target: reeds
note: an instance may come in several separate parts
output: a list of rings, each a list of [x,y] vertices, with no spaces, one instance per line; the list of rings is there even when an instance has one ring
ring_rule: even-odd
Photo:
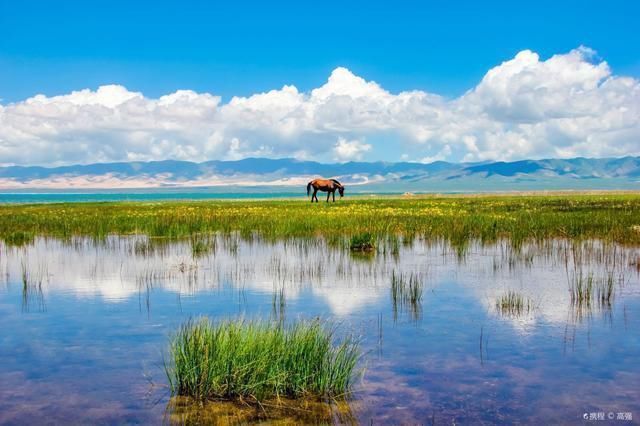
[[[6,244],[10,246],[14,246],[19,247],[28,244],[32,243],[34,239],[34,235],[32,232],[24,231],[12,231],[7,233],[2,236]]]
[[[572,305],[577,306],[589,306],[597,304],[601,306],[610,306],[614,298],[615,282],[614,276],[610,273],[605,277],[600,279],[596,279],[593,274],[583,274],[581,270],[579,273],[573,275],[569,285],[570,296]]]
[[[272,297],[272,315],[274,319],[276,319],[282,323],[284,321],[286,306],[285,288],[284,286],[277,290],[275,288]]]
[[[191,235],[191,250],[193,259],[197,258],[202,257],[216,250],[216,238],[210,238],[210,236],[204,237],[200,235]]]
[[[169,351],[170,359],[165,366],[172,394],[189,396],[201,401],[213,399],[242,400],[248,402],[257,402],[280,397],[290,398],[311,397],[342,397],[348,394],[352,386],[356,365],[360,355],[358,342],[351,336],[346,336],[339,343],[334,340],[334,331],[318,321],[299,322],[288,326],[282,326],[275,323],[258,321],[232,321],[212,322],[207,318],[191,320],[180,327],[171,340]]]
[[[421,304],[424,285],[418,274],[414,273],[405,274],[392,271],[391,282],[391,296],[394,319],[397,319],[397,315],[399,310],[407,309],[411,315],[412,319],[417,320],[421,317],[422,308]]]
[[[501,315],[515,317],[527,314],[533,310],[533,304],[530,299],[512,290],[510,290],[496,300],[496,309]]]
[[[40,265],[32,271],[27,265],[24,259],[21,263],[22,296],[22,309],[25,313],[30,311],[33,303],[38,311],[42,312],[46,310],[43,288],[43,280],[46,279],[48,274],[46,265],[42,264]]]

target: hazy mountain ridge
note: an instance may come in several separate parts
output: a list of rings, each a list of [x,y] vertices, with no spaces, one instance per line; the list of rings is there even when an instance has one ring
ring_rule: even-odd
[[[6,189],[21,188],[110,188],[215,186],[232,185],[242,186],[263,185],[283,186],[298,185],[315,176],[336,177],[350,184],[371,185],[390,185],[398,189],[407,184],[411,190],[419,190],[421,185],[429,187],[438,182],[479,182],[489,180],[497,185],[521,182],[563,182],[567,184],[580,181],[603,182],[610,180],[634,186],[640,181],[640,157],[598,159],[584,158],[561,159],[525,160],[511,162],[451,163],[440,161],[426,164],[411,162],[352,162],[328,164],[290,159],[250,158],[232,161],[213,160],[200,163],[173,160],[142,162],[124,162],[54,167],[26,166],[14,166],[0,167],[0,188]]]

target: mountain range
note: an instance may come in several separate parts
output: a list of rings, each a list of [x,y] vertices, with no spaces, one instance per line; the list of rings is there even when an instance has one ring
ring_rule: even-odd
[[[0,191],[37,189],[60,190],[209,187],[217,190],[230,187],[252,187],[259,191],[303,185],[310,179],[320,176],[336,178],[357,192],[444,191],[574,189],[640,189],[640,157],[598,159],[587,158],[527,160],[508,162],[454,163],[439,161],[425,164],[416,162],[350,162],[329,164],[291,159],[248,158],[234,161],[214,161],[196,162],[167,160],[146,162],[121,162],[53,167],[27,166],[0,166]]]

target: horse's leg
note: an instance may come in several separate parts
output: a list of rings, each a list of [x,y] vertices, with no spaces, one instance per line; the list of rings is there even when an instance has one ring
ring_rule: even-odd
[[[332,192],[333,202],[335,202],[335,188]]]
[[[331,195],[331,191],[328,191],[327,193],[327,197],[326,201],[328,204]]]
[[[312,203],[314,198],[315,198],[316,202],[318,202],[318,198],[317,195],[318,189],[316,188],[314,188],[314,192],[312,198]]]

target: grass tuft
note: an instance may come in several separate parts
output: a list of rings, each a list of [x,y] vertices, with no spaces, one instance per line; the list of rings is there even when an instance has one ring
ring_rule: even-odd
[[[372,252],[375,248],[375,237],[370,233],[366,232],[361,234],[353,235],[350,239],[349,247],[351,251],[364,252]]]
[[[527,314],[533,309],[533,304],[530,299],[514,291],[510,291],[496,299],[496,309],[502,315],[515,317]]]
[[[215,399],[238,400],[258,402],[275,398],[326,397],[336,398],[347,395],[350,391],[357,361],[360,356],[358,341],[349,335],[339,342],[334,341],[333,330],[317,321],[306,321],[287,326],[261,321],[226,321],[214,323],[206,318],[191,320],[180,327],[170,342],[170,361],[164,364],[172,394],[189,396],[201,401]]]
[[[398,307],[403,308],[407,307],[413,319],[416,320],[420,318],[422,309],[421,303],[423,294],[423,290],[424,284],[417,274],[413,273],[407,274],[392,272],[391,283],[391,295],[394,318],[397,319]]]

